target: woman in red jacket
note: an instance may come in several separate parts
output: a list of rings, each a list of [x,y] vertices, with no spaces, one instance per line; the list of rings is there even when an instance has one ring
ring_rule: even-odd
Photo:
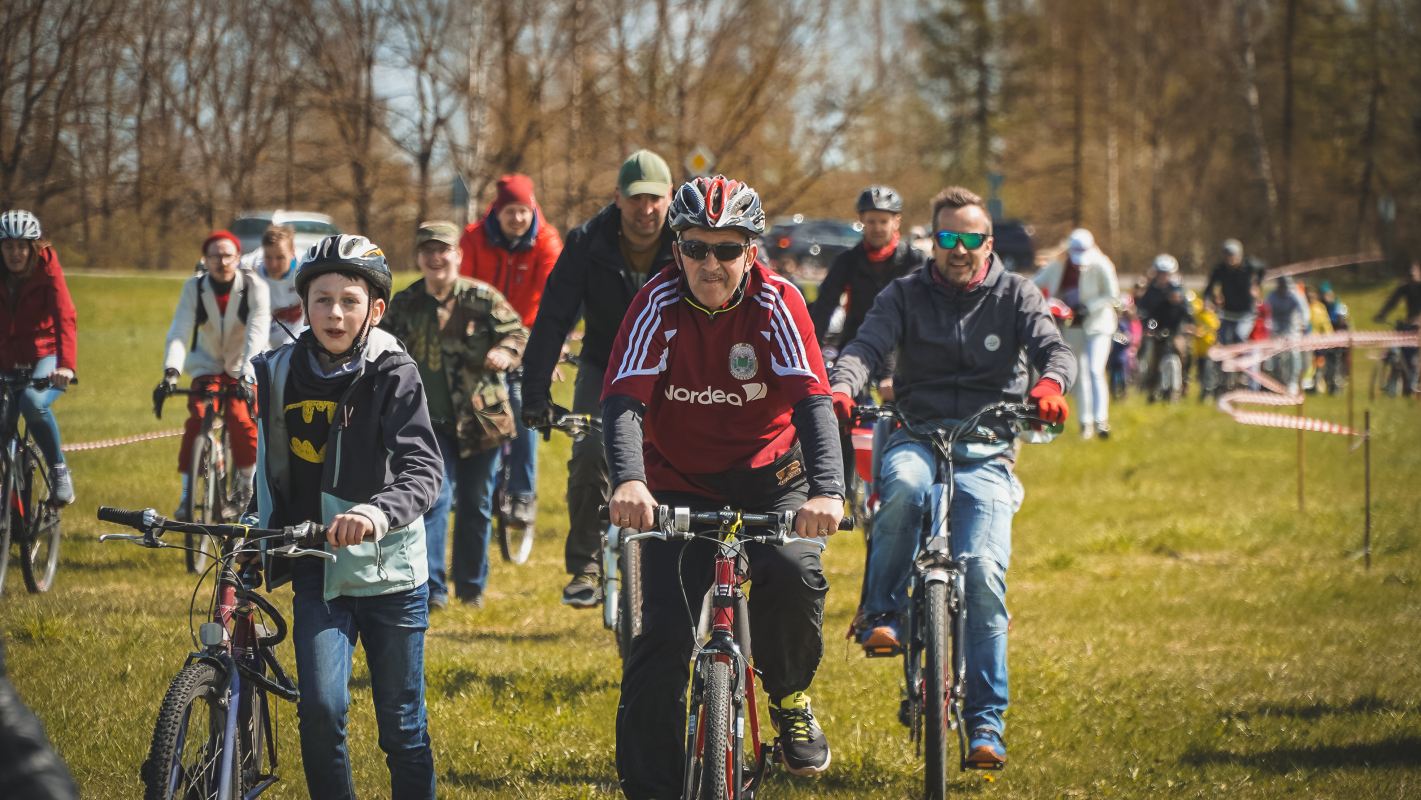
[[[554,227],[543,217],[534,197],[532,180],[524,174],[505,175],[496,183],[497,195],[486,217],[468,226],[460,240],[461,274],[490,285],[501,293],[519,315],[524,326],[532,328],[547,279],[564,246]],[[508,493],[512,501],[511,515],[516,526],[531,526],[536,516],[536,436],[528,431],[521,421],[522,371],[520,367],[508,373],[508,386],[517,435],[510,445],[511,470]]]
[[[4,264],[4,281],[0,283],[0,371],[12,372],[21,366],[31,367],[34,379],[48,377],[51,386],[43,391],[27,387],[20,396],[19,409],[33,438],[50,465],[54,500],[67,504],[75,500],[72,478],[60,447],[60,431],[49,407],[75,377],[77,347],[76,314],[57,256],[41,232],[39,221],[29,212],[16,210],[0,215],[0,258]]]

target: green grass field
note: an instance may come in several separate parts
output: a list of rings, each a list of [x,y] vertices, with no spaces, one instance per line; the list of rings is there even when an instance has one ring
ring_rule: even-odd
[[[1240,426],[1207,405],[1149,406],[1135,398],[1114,410],[1111,442],[1081,442],[1072,436],[1025,449],[1018,469],[1028,495],[1016,522],[1008,598],[1013,615],[1009,766],[1001,775],[953,774],[954,793],[1004,797],[1415,797],[1421,794],[1421,415],[1415,403],[1387,398],[1371,402],[1359,391],[1356,410],[1373,409],[1373,567],[1362,569],[1362,454],[1340,436],[1307,435],[1307,512],[1296,510],[1296,432]],[[171,510],[177,501],[176,438],[71,454],[80,502],[66,512],[63,558],[55,591],[31,597],[15,571],[0,602],[12,681],[40,716],[87,798],[134,798],[160,698],[191,648],[186,612],[193,588],[178,554],[98,542],[97,505]],[[427,694],[441,797],[587,798],[616,794],[613,729],[620,661],[598,614],[561,608],[566,438],[542,444],[540,536],[530,563],[516,568],[494,561],[486,610],[453,608],[434,617],[428,641]],[[897,721],[899,662],[862,659],[842,639],[858,599],[864,544],[853,533],[836,535],[824,560],[830,576],[824,661],[810,695],[835,752],[832,769],[816,780],[775,774],[763,797],[919,797],[920,767]],[[156,421],[148,409],[178,283],[164,279],[75,276],[70,282],[80,314],[80,383],[55,405],[66,441],[79,442],[177,427],[182,407]],[[368,676],[358,658],[350,734],[361,796],[388,796],[386,773],[375,735]],[[283,780],[268,796],[305,798],[293,710],[281,711]],[[1370,318],[1382,290],[1345,287],[1341,293],[1359,319]],[[1308,414],[1345,422],[1343,399],[1308,399]],[[273,596],[289,610],[289,589]],[[1359,356],[1359,378],[1373,363]],[[281,657],[294,668],[289,642]]]

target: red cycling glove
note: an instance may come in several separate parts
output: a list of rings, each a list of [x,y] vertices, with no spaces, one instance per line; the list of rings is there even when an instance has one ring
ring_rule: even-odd
[[[1062,387],[1054,380],[1042,378],[1031,391],[1029,396],[1037,401],[1041,418],[1053,424],[1060,424],[1065,422],[1069,413],[1069,408],[1062,394]]]
[[[834,392],[833,397],[833,409],[836,416],[839,421],[844,424],[851,424],[854,419],[856,411],[856,404],[850,396],[842,392]]]

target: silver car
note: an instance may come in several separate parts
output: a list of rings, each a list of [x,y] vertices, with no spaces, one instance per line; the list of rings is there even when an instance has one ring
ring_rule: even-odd
[[[260,247],[262,235],[269,226],[274,224],[291,226],[295,230],[294,251],[298,257],[313,245],[327,236],[341,234],[340,230],[329,216],[312,212],[276,209],[271,211],[252,211],[241,213],[231,223],[228,230],[239,238],[244,255],[255,251]]]

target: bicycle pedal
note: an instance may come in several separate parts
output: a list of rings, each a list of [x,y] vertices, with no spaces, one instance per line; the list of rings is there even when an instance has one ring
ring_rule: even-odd
[[[901,646],[895,647],[886,646],[884,647],[863,647],[865,656],[869,658],[880,658],[897,657],[903,654],[904,650]]]
[[[1005,762],[1001,762],[992,764],[982,764],[977,762],[963,761],[962,770],[972,770],[984,772],[992,772],[1004,770]]]

